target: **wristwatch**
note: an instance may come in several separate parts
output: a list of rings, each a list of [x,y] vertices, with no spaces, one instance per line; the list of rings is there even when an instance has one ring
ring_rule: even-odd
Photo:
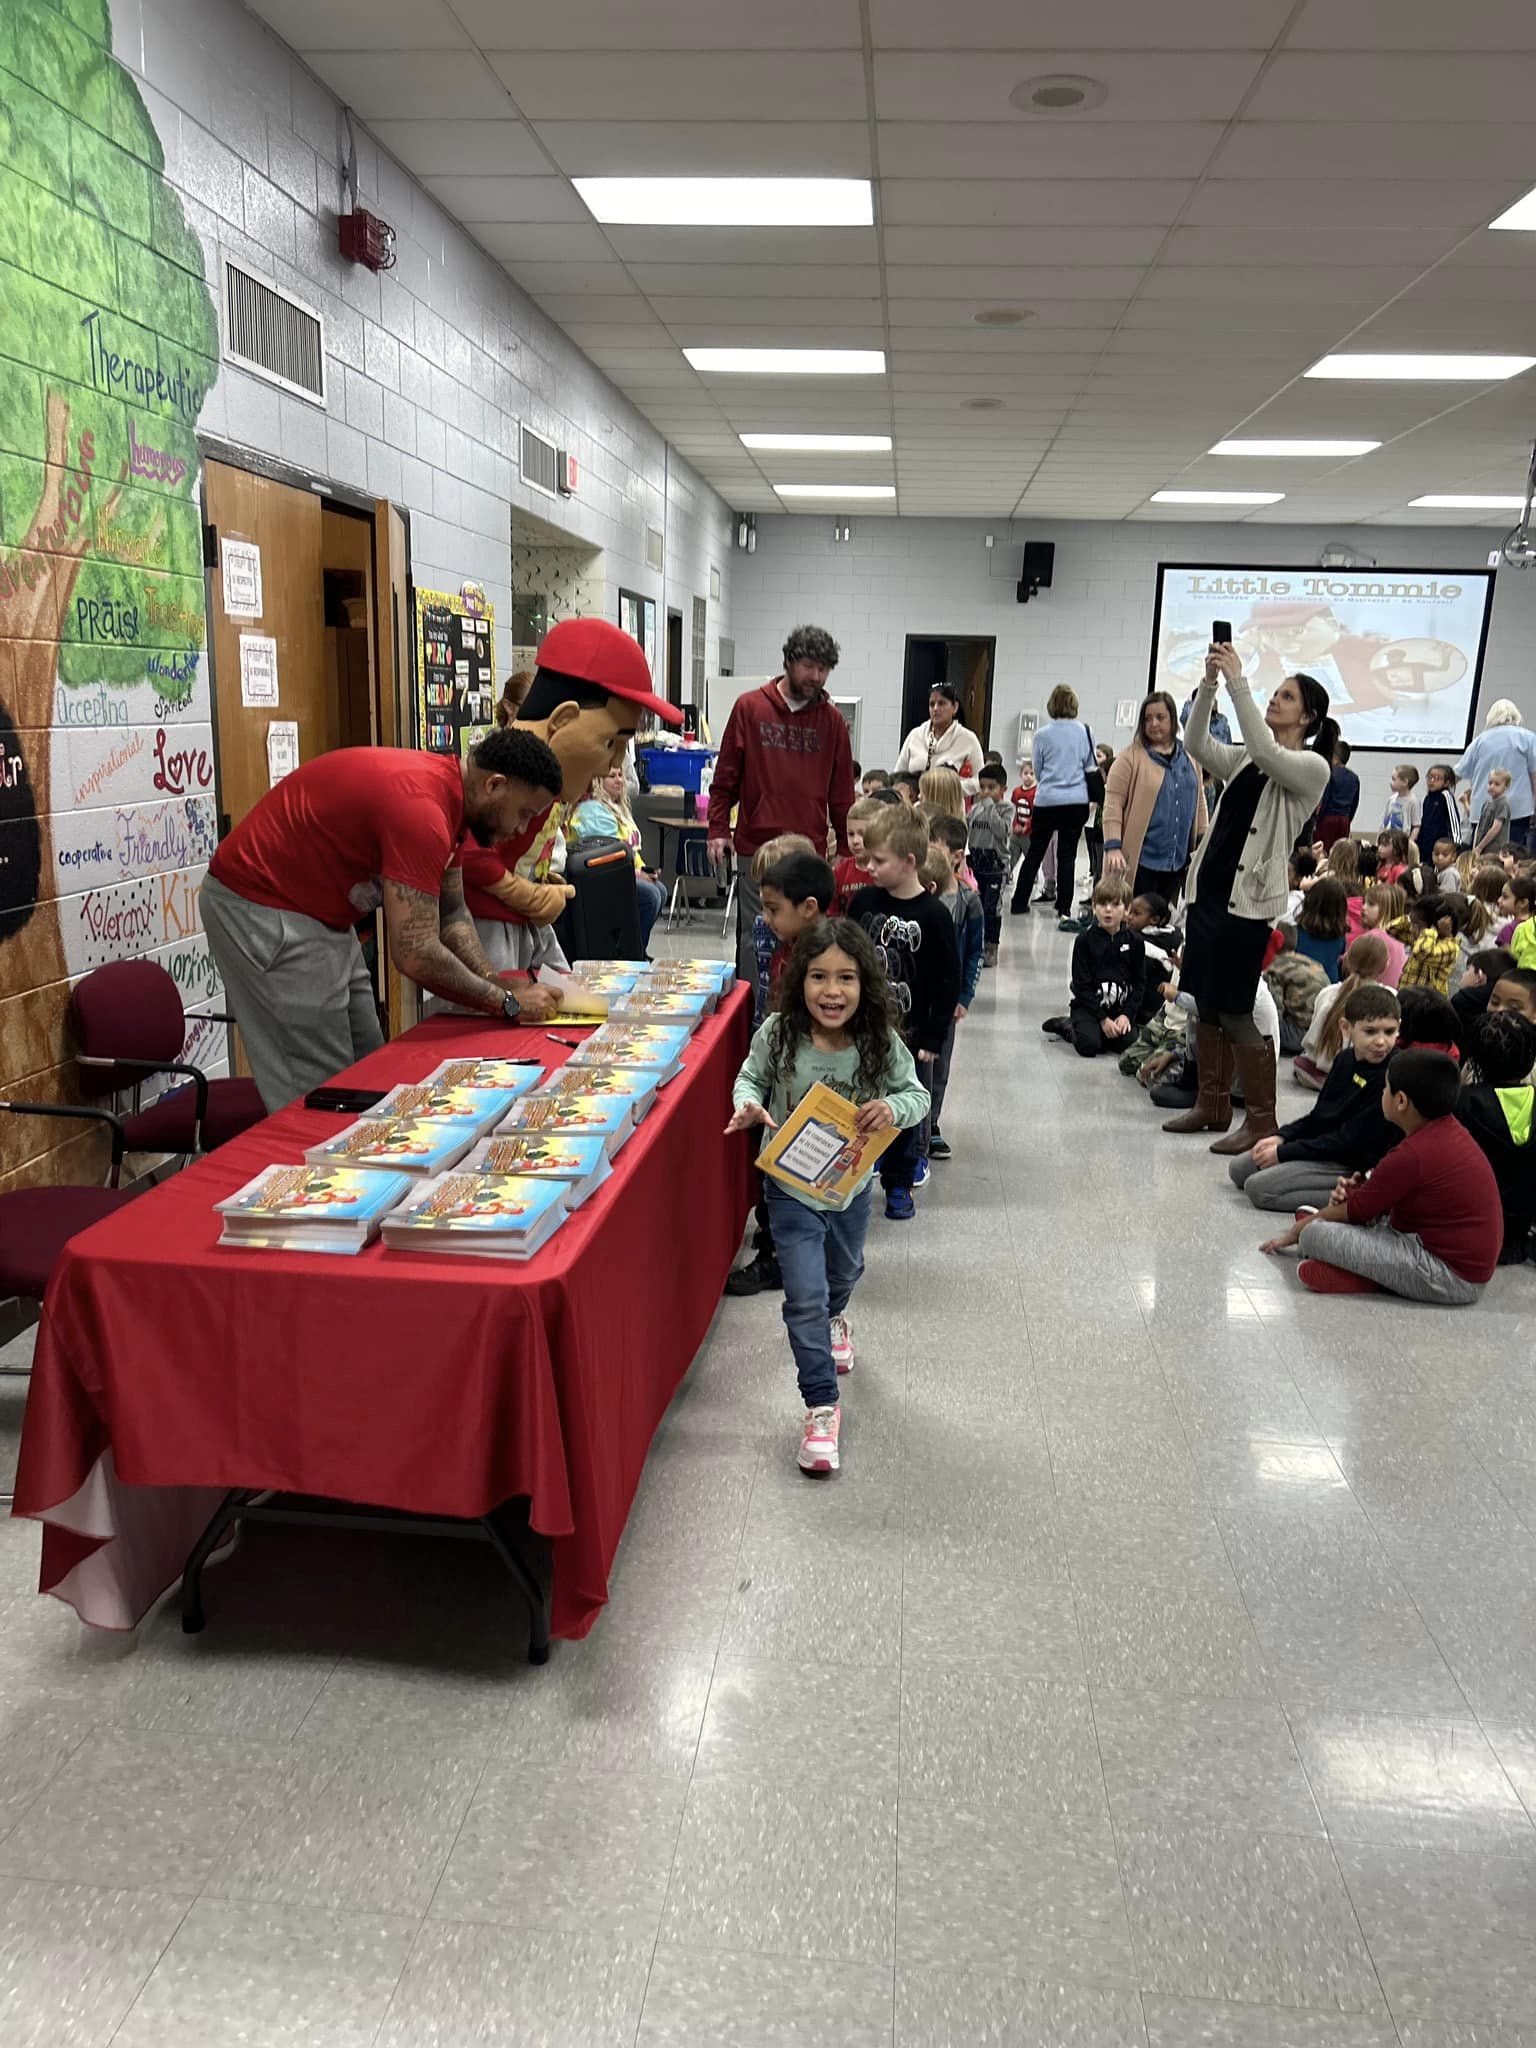
[[[515,994],[510,990],[506,990],[503,995],[502,1015],[505,1023],[516,1024],[521,1020],[521,1007]]]

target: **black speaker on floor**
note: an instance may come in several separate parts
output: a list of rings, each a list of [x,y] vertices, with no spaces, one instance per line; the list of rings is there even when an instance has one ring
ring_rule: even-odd
[[[1029,541],[1024,544],[1022,572],[1016,594],[1018,603],[1026,603],[1039,589],[1051,587],[1053,573],[1055,548],[1054,543]]]

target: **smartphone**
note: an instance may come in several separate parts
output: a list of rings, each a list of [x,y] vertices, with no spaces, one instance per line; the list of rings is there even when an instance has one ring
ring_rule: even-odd
[[[1218,645],[1232,643],[1232,629],[1230,621],[1218,619],[1212,622],[1211,637],[1213,643]]]
[[[378,1104],[386,1091],[354,1088],[319,1087],[309,1092],[303,1100],[306,1108],[327,1113],[359,1115]]]

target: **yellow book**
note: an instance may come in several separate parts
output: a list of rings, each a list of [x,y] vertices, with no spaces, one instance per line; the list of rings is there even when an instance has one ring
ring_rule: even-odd
[[[845,1204],[899,1133],[894,1126],[864,1135],[855,1127],[859,1107],[820,1082],[815,1082],[759,1153],[757,1167],[787,1188],[833,1208]]]

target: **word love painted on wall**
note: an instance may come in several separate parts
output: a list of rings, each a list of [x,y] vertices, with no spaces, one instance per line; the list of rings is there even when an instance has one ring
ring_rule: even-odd
[[[91,380],[96,389],[115,397],[129,397],[180,415],[188,424],[195,425],[205,397],[205,387],[193,366],[172,352],[169,371],[160,361],[147,362],[113,345],[113,335],[100,308],[91,310],[80,323],[87,333]]]
[[[175,795],[211,787],[214,779],[213,762],[207,750],[201,746],[177,744],[165,730],[155,733],[153,788]]]

